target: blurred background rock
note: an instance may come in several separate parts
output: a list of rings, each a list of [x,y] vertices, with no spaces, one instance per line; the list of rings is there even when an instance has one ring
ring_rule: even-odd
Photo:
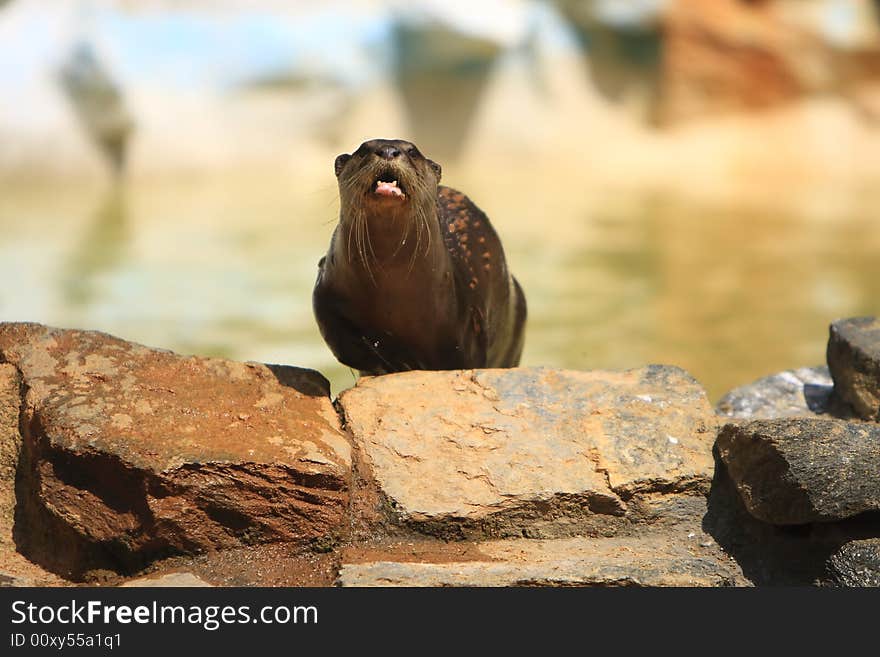
[[[0,318],[106,330],[134,340],[178,350],[315,367],[330,376],[336,390],[354,381],[323,345],[311,316],[309,291],[337,215],[332,159],[370,137],[408,137],[444,166],[444,181],[465,191],[492,217],[529,299],[531,313],[524,364],[580,368],[633,366],[659,361],[681,364],[703,380],[713,395],[771,372],[812,363],[822,351],[830,318],[880,313],[880,3],[869,0],[631,0],[344,2],[101,0],[6,0],[0,11]]]

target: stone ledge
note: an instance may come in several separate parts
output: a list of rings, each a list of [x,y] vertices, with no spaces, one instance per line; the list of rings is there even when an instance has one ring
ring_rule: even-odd
[[[706,535],[682,531],[677,534],[652,533],[636,538],[576,538],[549,540],[510,539],[480,543],[474,546],[485,559],[460,562],[432,563],[381,561],[343,564],[336,585],[348,587],[389,586],[665,586],[709,587],[747,585],[736,564],[721,552]]]

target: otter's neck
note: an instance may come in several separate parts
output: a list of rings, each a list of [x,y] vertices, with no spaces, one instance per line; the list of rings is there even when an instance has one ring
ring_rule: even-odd
[[[348,264],[364,280],[374,280],[383,274],[400,275],[401,270],[411,276],[419,271],[435,272],[449,267],[446,250],[437,219],[436,206],[432,204],[430,211],[418,216],[409,206],[354,210],[343,207],[339,224],[333,246],[334,257]]]

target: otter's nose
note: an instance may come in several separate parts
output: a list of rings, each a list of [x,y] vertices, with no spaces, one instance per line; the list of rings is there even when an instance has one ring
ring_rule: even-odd
[[[401,151],[397,147],[389,145],[383,145],[378,148],[377,153],[381,158],[388,160],[393,160],[401,155]]]

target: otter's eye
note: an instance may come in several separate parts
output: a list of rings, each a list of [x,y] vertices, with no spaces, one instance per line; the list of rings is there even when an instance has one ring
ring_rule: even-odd
[[[413,145],[411,145],[406,147],[406,152],[410,155],[414,157],[420,157],[422,156],[418,148]]]

